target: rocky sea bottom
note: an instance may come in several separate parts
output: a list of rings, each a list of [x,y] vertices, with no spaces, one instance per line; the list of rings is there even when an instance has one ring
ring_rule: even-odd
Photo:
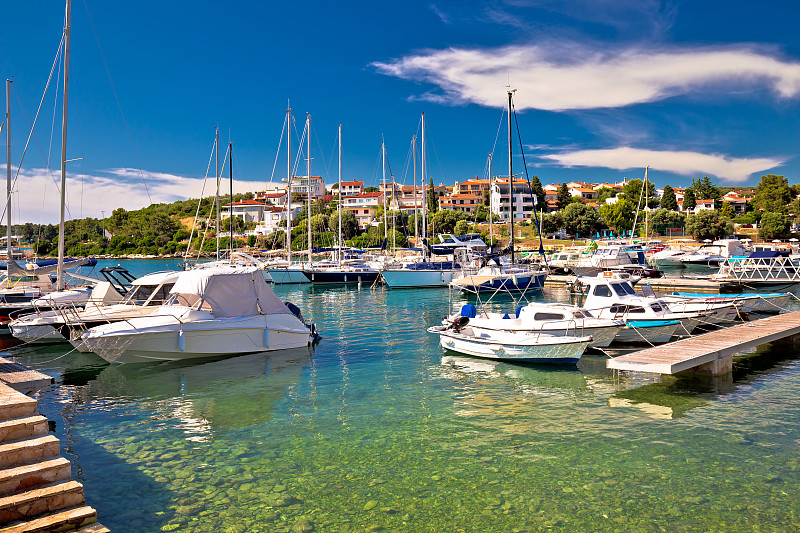
[[[736,359],[733,376],[726,379],[613,375],[605,369],[605,355],[586,355],[577,369],[514,365],[442,354],[436,337],[424,331],[443,317],[452,298],[447,291],[282,287],[275,291],[301,306],[306,319],[316,323],[324,338],[315,349],[156,365],[108,365],[92,354],[67,353],[67,347],[16,347],[9,352],[18,360],[57,377],[57,384],[39,395],[41,413],[56,422],[56,435],[101,522],[113,531],[246,532],[299,532],[438,531],[446,532],[629,531],[709,532],[796,531],[800,522],[800,349],[790,342],[768,345]],[[563,292],[547,289],[536,298],[553,301],[569,299]]]

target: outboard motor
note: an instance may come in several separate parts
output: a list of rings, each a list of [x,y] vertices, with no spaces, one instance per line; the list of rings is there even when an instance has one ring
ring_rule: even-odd
[[[301,322],[304,322],[300,308],[294,304],[288,301],[283,302],[295,317],[296,316]]]
[[[453,321],[452,326],[453,331],[457,333],[463,329],[469,322],[469,317],[465,316],[461,316],[457,318],[457,319]]]

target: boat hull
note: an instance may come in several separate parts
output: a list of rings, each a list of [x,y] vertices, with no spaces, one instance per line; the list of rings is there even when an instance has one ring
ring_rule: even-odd
[[[450,331],[441,331],[440,336],[440,344],[443,349],[454,352],[477,357],[514,362],[557,364],[577,364],[590,341],[589,337],[580,337],[572,339],[557,338],[558,342],[528,343],[508,343],[490,342]],[[545,339],[544,335],[538,339]]]
[[[370,284],[377,280],[380,275],[380,271],[353,271],[349,272],[341,271],[309,270],[303,272],[309,282],[316,284],[359,284],[366,283]]]
[[[542,272],[534,273],[490,275],[472,275],[453,281],[452,285],[466,292],[524,292],[530,289],[539,289],[543,287],[546,273]]]
[[[268,268],[266,271],[270,277],[272,282],[276,284],[294,284],[309,283],[310,281],[303,271],[300,269],[276,268]]]
[[[106,334],[102,327],[91,330],[81,337],[85,349],[95,353],[107,361],[119,363],[133,363],[162,360],[169,361],[296,348],[307,346],[313,341],[310,330],[304,330],[291,323],[288,315],[269,315],[239,319],[224,319],[202,322],[186,322],[180,329],[173,324],[166,326],[162,323],[151,326],[140,327],[130,326],[134,321],[125,322],[129,327],[114,330]]]
[[[639,327],[630,325],[626,328],[621,329],[615,340],[616,343],[631,344],[663,344],[669,342],[680,326],[677,322],[663,325]]]
[[[384,270],[381,274],[388,288],[408,288],[431,287],[447,287],[453,279],[455,271],[451,270],[421,270],[398,269],[394,270]]]

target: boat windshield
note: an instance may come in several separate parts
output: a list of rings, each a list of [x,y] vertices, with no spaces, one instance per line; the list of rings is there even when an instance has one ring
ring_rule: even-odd
[[[623,288],[623,284],[619,283],[616,283],[611,285],[615,292],[620,296],[625,296],[628,292]]]
[[[629,282],[623,282],[625,283],[621,283],[626,293],[630,295],[636,295],[636,293],[632,286],[631,286]]]

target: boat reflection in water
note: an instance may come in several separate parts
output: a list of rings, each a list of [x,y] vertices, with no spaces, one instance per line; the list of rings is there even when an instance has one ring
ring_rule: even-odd
[[[261,352],[238,356],[211,359],[107,366],[92,380],[75,392],[80,403],[103,402],[142,402],[145,407],[154,402],[159,405],[159,411],[168,413],[179,422],[178,426],[184,429],[190,440],[206,440],[213,430],[239,428],[262,423],[271,420],[277,403],[286,397],[290,389],[300,382],[303,370],[311,364],[311,351],[308,347],[274,352]]]

